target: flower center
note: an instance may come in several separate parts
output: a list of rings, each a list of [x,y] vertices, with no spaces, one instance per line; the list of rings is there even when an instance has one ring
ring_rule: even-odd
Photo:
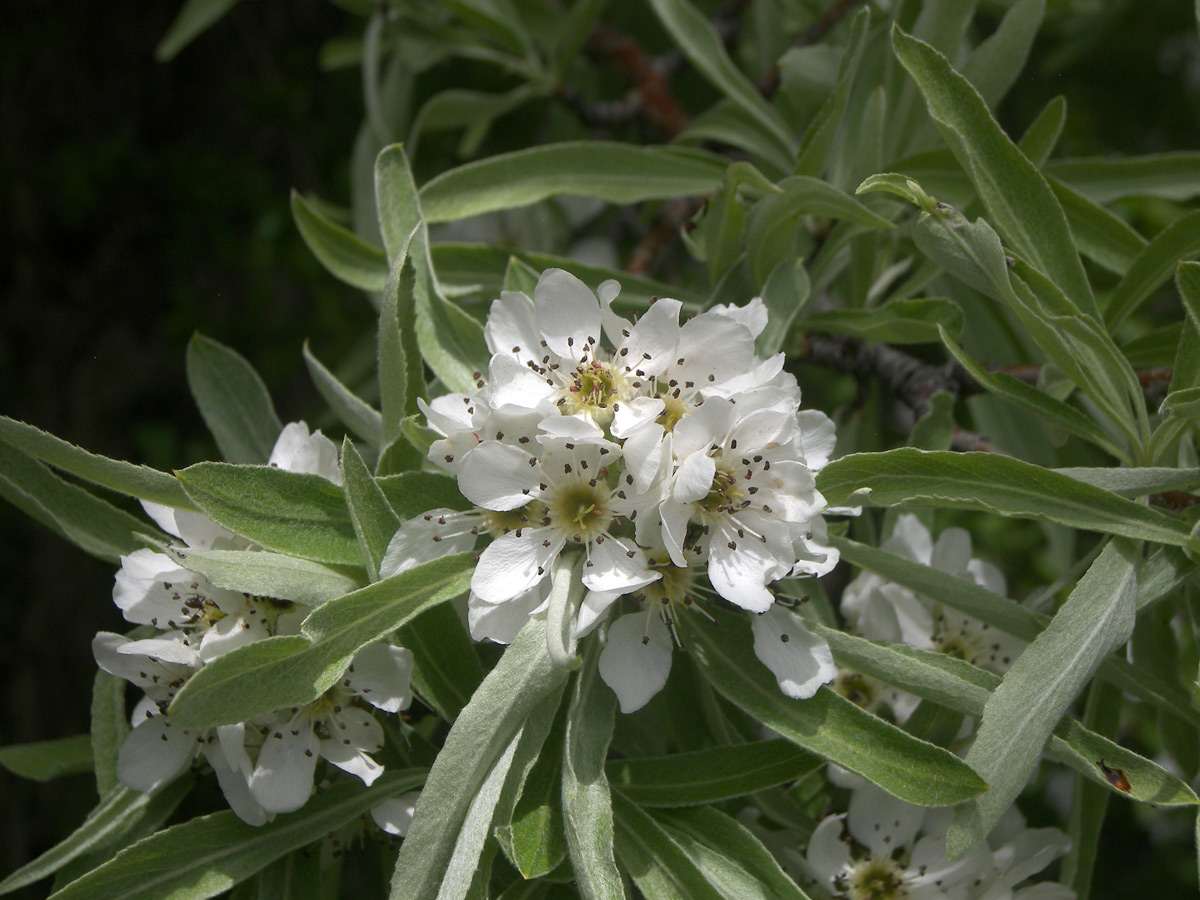
[[[901,900],[909,895],[908,888],[904,881],[902,868],[893,861],[885,859],[868,859],[855,864],[846,877],[847,890],[846,897],[850,900]]]
[[[629,397],[631,392],[624,375],[609,363],[592,360],[583,364],[575,371],[573,380],[566,386],[564,412],[568,414],[586,414],[602,427],[606,427],[611,421],[613,414],[613,404]]]
[[[732,472],[718,464],[709,492],[705,498],[699,502],[700,509],[705,513],[712,515],[731,512],[740,506],[743,494],[739,487],[739,480]]]
[[[874,711],[879,705],[880,699],[876,683],[871,679],[856,672],[840,667],[831,688],[837,693],[867,711]]]
[[[552,525],[567,535],[583,541],[589,541],[607,532],[612,518],[607,488],[579,479],[560,486],[546,502],[546,513]]]
[[[660,385],[659,397],[664,401],[664,411],[656,418],[656,423],[663,427],[665,432],[671,433],[676,425],[690,410],[691,406],[677,396],[678,390],[671,393],[668,388]]]
[[[688,595],[692,588],[693,574],[691,568],[674,566],[665,551],[661,558],[651,555],[647,561],[649,570],[661,573],[661,578],[641,588],[636,597],[648,605],[657,604],[664,605],[685,604],[689,602]]]

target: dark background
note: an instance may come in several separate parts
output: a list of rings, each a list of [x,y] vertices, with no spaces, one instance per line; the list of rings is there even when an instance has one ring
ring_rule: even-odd
[[[196,329],[243,352],[264,377],[284,421],[319,415],[320,403],[303,370],[299,349],[306,336],[326,362],[341,359],[372,321],[363,295],[333,280],[311,257],[292,226],[287,197],[292,187],[348,203],[347,159],[362,111],[357,71],[321,72],[316,52],[328,38],[358,35],[361,23],[329,2],[244,3],[167,65],[154,62],[153,50],[180,4],[146,0],[117,4],[37,1],[8,7],[0,37],[0,410],[97,452],[170,470],[216,454],[186,389],[183,350]],[[1071,105],[1060,154],[1131,153],[1200,148],[1200,59],[1191,2],[1157,0],[1080,5],[1055,2],[1030,66],[1000,111],[1004,126],[1018,134],[1050,97],[1063,92]],[[98,629],[122,630],[123,622],[110,600],[114,568],[84,555],[0,502],[0,746],[86,732],[92,671],[90,640]],[[0,877],[48,848],[81,822],[96,800],[91,780],[81,776],[39,785],[0,773]],[[1114,804],[1107,845],[1139,848],[1102,863],[1097,882],[1123,897],[1125,883],[1145,885],[1146,866],[1195,886],[1194,860],[1178,851],[1152,857],[1125,804]],[[1125,211],[1149,234],[1179,213],[1174,207],[1142,202]],[[982,3],[984,28],[999,7]]]

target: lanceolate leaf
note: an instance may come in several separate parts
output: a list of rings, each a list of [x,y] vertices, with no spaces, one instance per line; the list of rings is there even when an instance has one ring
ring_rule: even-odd
[[[625,894],[613,854],[613,815],[611,797],[604,764],[612,734],[617,697],[599,677],[598,664],[600,645],[594,638],[590,643],[572,693],[563,748],[562,793],[563,822],[571,864],[575,872],[577,885],[583,900],[624,900]]]
[[[832,506],[843,505],[853,497],[881,507],[901,504],[981,510],[1016,517],[1042,519],[1083,529],[1179,546],[1188,546],[1188,530],[1181,522],[1112,493],[1040,467],[998,454],[938,452],[902,448],[877,454],[853,454],[830,463],[818,474],[817,485]]]
[[[86,734],[73,737],[0,747],[0,766],[21,777],[43,782],[67,775],[93,771],[93,759],[90,737]]]
[[[893,31],[893,43],[897,56],[921,89],[931,114],[956,157],[971,176],[991,218],[1009,242],[1060,287],[1080,311],[1098,318],[1097,307],[1074,245],[1061,207],[1043,176],[1002,131],[988,111],[981,97],[941,54],[927,44],[909,36],[897,27]]]
[[[1133,629],[1137,593],[1136,548],[1127,542],[1114,540],[1105,548],[1047,628],[1019,656],[987,702],[974,744],[966,757],[970,765],[987,779],[992,790],[958,808],[947,838],[950,855],[961,856],[983,840],[1026,783],[1045,742],[1072,701],[1089,680],[1104,658],[1127,641]]]
[[[805,330],[846,334],[863,339],[898,344],[927,343],[938,341],[943,331],[956,336],[961,333],[964,325],[962,310],[953,301],[943,298],[925,298],[896,299],[871,309],[845,309],[817,312],[804,317],[799,324]]]
[[[1173,275],[1179,262],[1200,255],[1200,211],[1194,211],[1179,218],[1157,235],[1133,262],[1105,304],[1104,317],[1109,328],[1114,329],[1131,313],[1150,297],[1152,293]]]
[[[607,764],[607,773],[612,784],[631,800],[644,807],[675,807],[713,803],[763,790],[804,777],[825,763],[821,758],[780,738],[752,743],[724,745],[703,750],[660,757],[612,760]]]
[[[23,422],[0,416],[0,440],[44,463],[105,488],[124,494],[174,507],[188,509],[193,507],[173,475],[147,467],[99,456]]]
[[[1103,204],[1127,197],[1158,197],[1176,200],[1187,200],[1200,194],[1200,152],[1177,152],[1126,158],[1098,157],[1056,160],[1047,164],[1046,173],[1060,180],[1096,203]]]
[[[711,609],[720,627],[697,622],[698,616],[681,616],[677,624],[683,641],[709,681],[730,702],[796,744],[866,778],[906,802],[930,806],[957,803],[986,789],[986,784],[950,752],[918,740],[866,712],[824,687],[809,700],[795,700],[784,697],[773,675],[754,655],[751,632],[743,618]]]
[[[363,291],[378,292],[382,290],[388,274],[387,258],[384,252],[377,247],[365,242],[344,227],[333,222],[320,213],[314,205],[294,191],[292,197],[292,213],[300,234],[311,251],[333,276]]]
[[[1025,65],[1035,37],[1041,25],[1045,7],[1045,0],[1020,0],[1010,7],[994,33],[976,47],[963,66],[962,74],[975,87],[988,107],[994,109],[1014,83]]]
[[[174,722],[182,727],[201,728],[247,720],[275,710],[309,703],[335,683],[360,649],[384,637],[424,611],[466,591],[473,564],[469,554],[460,554],[420,565],[319,607],[304,621],[302,635],[273,637],[239,647],[213,660],[189,680],[178,693],[169,711]]]
[[[612,796],[615,818],[615,848],[623,869],[629,873],[642,895],[649,900],[728,900],[721,890],[706,878],[697,861],[660,825],[633,803],[617,793]]]
[[[206,462],[197,464],[176,473],[194,503],[221,525],[267,548],[321,562],[359,566],[362,560],[341,487],[318,475],[291,472],[268,466],[240,466]]]
[[[119,853],[116,857],[52,895],[57,900],[84,900],[88,898],[119,897],[129,900],[160,900],[165,897],[198,900],[219,895],[288,853],[312,842],[313,836],[330,832],[355,819],[386,798],[420,787],[425,771],[411,769],[384,773],[368,790],[355,778],[334,785],[313,796],[300,811],[278,817],[274,822],[258,827],[244,824],[230,811],[219,812],[173,826]]]
[[[531,711],[563,684],[567,671],[553,667],[547,652],[544,622],[532,619],[509,647],[452,726],[419,799],[414,819],[400,852],[391,887],[390,900],[436,900],[455,847],[457,837],[477,791],[524,724]]]
[[[807,128],[800,147],[796,171],[799,175],[818,176],[823,172],[839,128],[853,81],[861,59],[870,21],[869,6],[857,13],[851,23],[848,41],[840,63],[833,91]]]
[[[214,586],[258,596],[271,597],[315,606],[363,587],[362,571],[339,569],[298,557],[262,550],[193,550],[167,546],[160,551],[177,559],[184,568],[205,576]]]
[[[343,443],[341,459],[346,500],[353,527],[358,539],[370,580],[378,579],[378,569],[389,543],[399,527],[400,521],[350,440],[346,438]]]
[[[40,463],[8,444],[0,443],[0,495],[22,511],[90,554],[111,563],[141,547],[141,542],[135,535],[152,530],[151,526],[115,507],[79,486],[64,481]]]
[[[721,183],[727,163],[710,153],[667,147],[643,147],[597,141],[557,144],[501,154],[451,170],[431,180],[420,190],[420,201],[427,223],[450,221],[473,215],[528,205],[552,196],[567,195],[596,197],[614,203],[627,204],[644,200],[709,194]]]
[[[233,463],[266,463],[283,427],[275,411],[264,384],[250,365],[241,355],[217,342],[196,333],[189,343],[187,350],[187,374],[189,386],[202,415],[225,459]]]
[[[374,449],[379,449],[382,441],[382,420],[380,412],[374,408],[338,380],[336,376],[312,354],[306,340],[303,350],[304,359],[315,386],[327,404],[347,428]]]
[[[399,643],[413,653],[415,665],[413,676],[414,687],[424,702],[449,722],[453,722],[485,677],[473,644],[452,605],[444,604],[429,609],[398,631]]]

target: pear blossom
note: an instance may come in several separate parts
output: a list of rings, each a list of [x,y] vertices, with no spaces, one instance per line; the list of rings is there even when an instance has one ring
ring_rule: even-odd
[[[755,650],[789,697],[807,697],[836,674],[828,648],[793,612],[777,607],[770,585],[782,577],[826,574],[837,562],[837,552],[827,546],[823,499],[812,477],[834,450],[833,422],[817,411],[799,411],[800,390],[781,353],[764,360],[755,355],[754,341],[767,325],[767,309],[758,297],[742,306],[719,306],[681,322],[682,302],[661,297],[634,321],[613,311],[620,285],[606,281],[595,293],[563,269],[544,271],[532,295],[505,291],[492,305],[484,331],[491,358],[473,393],[450,394],[419,405],[437,436],[427,455],[433,464],[455,476],[470,511],[430,510],[401,524],[380,567],[387,576],[453,551],[479,554],[466,610],[472,637],[508,643],[531,616],[547,615],[550,657],[568,663],[578,639],[601,628],[600,671],[627,713],[644,705],[666,683],[675,646],[674,617],[708,596],[766,616],[754,624]]]
[[[864,572],[847,585],[841,599],[841,610],[852,630],[870,639],[901,643],[954,656],[1002,676],[1025,646],[1025,642],[874,573]],[[970,534],[959,528],[946,528],[936,540],[916,516],[906,513],[898,517],[891,537],[882,546],[885,551],[922,563],[1004,596],[1007,584],[999,569],[986,561],[972,558]],[[854,682],[864,706],[888,705],[898,721],[904,722],[920,701],[911,695],[847,674],[846,683]],[[966,722],[964,736],[970,733],[971,724]]]
[[[1029,829],[1013,807],[982,845],[954,861],[948,860],[945,834],[953,817],[950,809],[928,810],[907,804],[856,778],[842,776],[854,786],[847,813],[829,816],[818,824],[802,857],[793,850],[784,851],[784,864],[839,900],[1035,900],[1073,900],[1073,890],[1050,882],[1020,886],[1070,849],[1068,836],[1054,828]]]

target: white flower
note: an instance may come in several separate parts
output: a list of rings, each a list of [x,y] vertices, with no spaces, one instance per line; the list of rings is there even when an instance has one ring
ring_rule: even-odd
[[[847,585],[841,600],[841,611],[853,630],[869,639],[894,642],[953,655],[996,674],[1003,674],[1026,645],[1023,641],[873,573],[864,572]],[[892,536],[882,545],[885,551],[919,562],[1004,595],[1007,589],[1002,573],[992,564],[972,558],[970,534],[959,528],[946,528],[934,542],[928,529],[912,514],[898,516]],[[890,705],[897,720],[903,722],[917,705],[916,699],[905,693],[881,688],[880,696]]]
[[[248,783],[253,798],[269,813],[291,812],[303,806],[313,791],[313,778],[318,756],[361,779],[368,787],[384,770],[369,754],[383,747],[383,732],[378,722],[358,701],[363,701],[386,712],[397,712],[412,703],[409,685],[412,668],[411,652],[382,642],[361,650],[341,681],[315,700],[298,708],[276,712],[261,727],[262,745]]]
[[[318,430],[310,433],[304,421],[298,421],[285,426],[276,442],[267,464],[293,472],[319,475],[339,485],[343,482],[338,460],[338,451],[336,445]]]

